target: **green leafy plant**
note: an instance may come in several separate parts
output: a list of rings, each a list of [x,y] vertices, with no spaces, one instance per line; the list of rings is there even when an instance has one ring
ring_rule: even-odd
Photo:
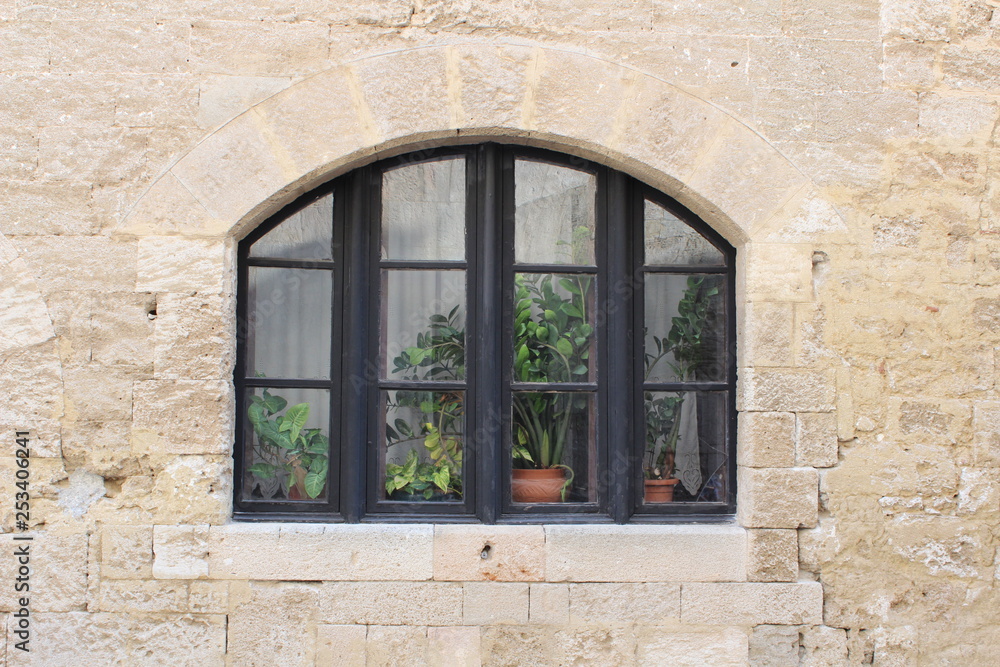
[[[671,327],[666,337],[651,337],[656,350],[645,353],[645,375],[647,379],[660,361],[667,364],[677,380],[682,382],[694,379],[696,372],[707,360],[705,350],[705,333],[711,314],[712,299],[719,294],[719,287],[712,285],[705,285],[705,277],[691,276],[678,307],[678,315],[672,318]],[[645,392],[644,397],[646,420],[646,444],[644,460],[644,476],[648,479],[668,479],[674,477],[674,464],[677,444],[680,433],[680,416],[685,397],[684,393],[657,396],[651,392]]]
[[[397,418],[392,425],[386,424],[386,437],[389,446],[415,441],[421,443],[427,460],[422,460],[415,449],[411,449],[403,465],[387,463],[385,485],[387,494],[391,495],[395,492],[406,494],[422,494],[428,500],[434,495],[434,486],[442,493],[460,498],[462,494],[462,420],[464,405],[462,394],[457,392],[401,391],[396,392],[394,401],[389,404],[394,408],[411,408],[421,412],[416,428],[405,419]]]
[[[285,482],[285,495],[290,495],[293,488],[298,492],[299,497],[318,498],[324,492],[328,469],[329,439],[317,428],[309,429],[303,428],[309,419],[310,403],[301,403],[288,407],[287,402],[283,397],[271,394],[265,389],[260,396],[253,395],[247,414],[255,435],[252,445],[255,461],[247,470],[259,479],[273,479],[281,469],[288,473]]]

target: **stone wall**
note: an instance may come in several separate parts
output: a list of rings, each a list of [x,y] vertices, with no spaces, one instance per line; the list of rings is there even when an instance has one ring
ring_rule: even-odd
[[[0,608],[7,665],[208,664],[692,664],[816,665],[995,664],[1000,658],[1000,401],[995,380],[1000,323],[997,120],[1000,85],[1000,17],[992,0],[642,0],[451,2],[439,0],[252,2],[0,0],[0,384],[0,499],[3,554],[14,551],[14,431],[31,433],[32,653],[17,651],[13,556],[0,557]],[[688,205],[738,247],[740,341],[739,514],[726,525],[621,527],[241,524],[231,521],[235,241],[298,194],[376,156],[419,144],[478,140],[494,136],[580,154],[633,174]]]

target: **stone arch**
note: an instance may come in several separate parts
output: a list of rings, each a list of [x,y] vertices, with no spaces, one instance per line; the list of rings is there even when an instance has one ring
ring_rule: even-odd
[[[637,177],[682,201],[738,247],[751,240],[801,243],[801,236],[842,230],[842,223],[833,208],[819,197],[809,180],[783,155],[749,127],[717,107],[669,83],[627,67],[579,53],[531,46],[469,44],[421,48],[368,57],[316,74],[253,106],[208,136],[161,175],[122,220],[117,233],[140,236],[239,237],[266,216],[305,191],[368,159],[420,144],[477,141],[494,136],[546,146],[598,160]]]

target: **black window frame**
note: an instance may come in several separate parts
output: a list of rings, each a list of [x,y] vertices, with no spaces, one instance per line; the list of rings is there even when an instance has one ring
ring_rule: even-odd
[[[489,143],[423,149],[393,156],[357,168],[304,195],[250,232],[239,244],[237,286],[236,435],[234,453],[234,519],[250,521],[494,523],[656,523],[729,520],[736,508],[736,374],[735,249],[719,234],[678,202],[635,178],[585,158],[534,147]],[[380,381],[377,369],[380,268],[408,268],[408,262],[382,260],[379,253],[381,174],[387,168],[459,155],[466,158],[466,261],[439,263],[466,269],[467,380],[464,496],[461,503],[410,503],[378,500],[378,392],[390,382]],[[502,443],[510,441],[510,415],[513,343],[507,323],[512,321],[514,273],[523,268],[545,272],[577,272],[562,265],[517,265],[514,261],[514,164],[520,158],[584,170],[597,175],[595,252],[598,299],[604,314],[597,331],[598,377],[594,391],[597,416],[596,444],[599,478],[596,502],[512,506],[510,499],[510,457]],[[670,503],[654,507],[642,503],[643,402],[642,359],[643,302],[643,276],[647,273],[724,275],[724,382],[657,383],[656,391],[705,390],[724,392],[726,399],[726,500],[714,503]],[[330,462],[325,501],[243,499],[247,395],[255,387],[328,388],[330,399]],[[332,271],[333,285],[330,380],[246,377],[249,267],[263,266]],[[251,246],[290,215],[333,193],[333,261],[297,260],[250,257]],[[642,266],[644,203],[647,199],[669,210],[722,252],[724,265]]]

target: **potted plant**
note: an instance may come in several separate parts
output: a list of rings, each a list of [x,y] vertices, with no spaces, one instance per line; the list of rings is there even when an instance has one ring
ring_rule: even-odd
[[[514,379],[519,382],[544,383],[587,381],[593,328],[587,319],[591,302],[592,276],[578,275],[562,278],[555,282],[551,274],[518,274],[515,279],[514,318]],[[564,500],[573,480],[573,470],[563,463],[574,414],[588,404],[586,395],[567,392],[519,392],[513,394],[512,453],[512,497],[515,502],[556,502]]]
[[[687,287],[678,306],[678,315],[672,318],[671,328],[665,338],[651,337],[657,351],[645,353],[645,375],[646,379],[661,360],[668,365],[679,383],[692,380],[698,367],[705,362],[704,333],[710,312],[711,299],[719,293],[718,287],[704,285],[705,277],[690,276],[687,281]],[[681,481],[675,477],[676,448],[681,434],[682,421],[681,416],[686,394],[682,392],[672,395],[658,395],[645,391],[646,437],[643,466],[644,478],[644,498],[647,503],[672,502],[675,486]]]
[[[287,498],[294,500],[303,499],[314,499],[323,494],[327,480],[329,441],[319,428],[304,429],[310,410],[310,403],[301,403],[287,408],[287,402],[283,397],[270,394],[266,388],[261,396],[253,395],[247,414],[255,436],[251,443],[255,461],[247,470],[260,481],[272,479],[282,473],[284,477],[284,490]]]

